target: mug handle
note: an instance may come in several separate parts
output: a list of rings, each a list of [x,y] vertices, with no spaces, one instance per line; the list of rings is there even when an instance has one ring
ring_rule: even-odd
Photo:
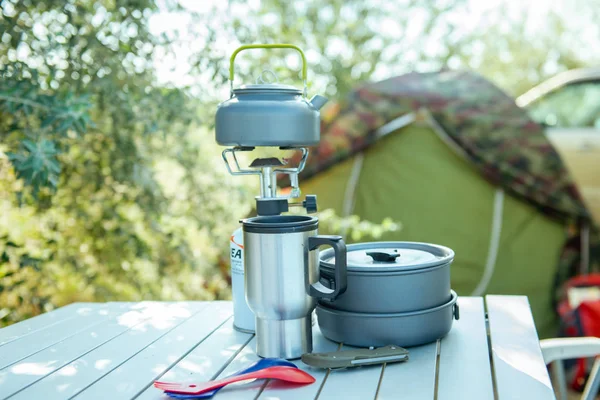
[[[335,300],[338,296],[346,291],[347,285],[347,255],[346,244],[341,236],[333,235],[316,235],[308,238],[308,243],[309,251],[315,250],[322,245],[328,245],[332,247],[334,251],[335,260],[334,269],[334,289],[328,288],[319,281],[309,286],[309,295],[316,298],[326,299],[331,301]]]

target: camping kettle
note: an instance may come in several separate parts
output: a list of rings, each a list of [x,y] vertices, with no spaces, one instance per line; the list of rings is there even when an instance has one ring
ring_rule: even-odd
[[[320,138],[320,109],[329,100],[323,96],[316,95],[307,101],[307,65],[305,55],[298,46],[287,44],[257,44],[242,46],[235,50],[230,59],[229,73],[230,89],[230,98],[218,105],[216,116],[216,140],[218,144],[228,146],[253,147],[257,146],[298,147],[318,145]],[[247,84],[235,89],[233,88],[234,74],[234,62],[238,53],[247,49],[271,49],[274,48],[287,48],[297,50],[302,57],[302,78],[304,86],[303,90],[290,86],[277,83],[275,73],[269,70],[263,71],[256,84]],[[275,78],[275,82],[269,81],[268,76]]]

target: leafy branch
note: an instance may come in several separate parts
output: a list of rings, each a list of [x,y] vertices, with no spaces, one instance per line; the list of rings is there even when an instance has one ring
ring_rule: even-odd
[[[35,143],[29,140],[22,140],[19,152],[14,153],[10,152],[8,154],[9,160],[12,162],[18,177],[23,179],[25,183],[33,188],[34,195],[37,195],[41,187],[49,186],[54,189],[57,187],[59,174],[61,169],[58,161],[56,157],[59,152],[56,147],[54,142],[46,139],[41,139]]]
[[[0,132],[4,134],[15,133],[18,139],[13,152],[9,152],[8,156],[19,178],[32,188],[35,197],[42,187],[56,189],[61,168],[57,157],[60,152],[59,141],[71,132],[80,135],[86,132],[91,123],[89,113],[90,103],[69,93],[49,95],[41,88],[35,71],[24,69],[20,66],[15,68],[0,70],[0,75],[4,77],[0,82],[0,114],[4,121],[11,121],[11,123],[0,124]]]

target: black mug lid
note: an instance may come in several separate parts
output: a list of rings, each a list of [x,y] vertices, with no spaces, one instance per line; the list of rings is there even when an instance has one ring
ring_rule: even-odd
[[[278,215],[274,216],[261,216],[249,218],[241,220],[243,232],[260,233],[289,233],[316,230],[318,226],[318,218],[309,216],[293,215]]]

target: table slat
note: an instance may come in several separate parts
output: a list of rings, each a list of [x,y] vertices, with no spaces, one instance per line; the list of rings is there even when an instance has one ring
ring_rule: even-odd
[[[327,378],[318,398],[320,400],[339,399],[341,395],[350,393],[358,399],[374,399],[381,375],[382,366],[367,366],[367,367],[332,370]],[[340,351],[356,349],[356,347],[343,345]]]
[[[245,385],[243,388],[239,387],[235,388],[225,388],[218,393],[221,400],[248,399],[254,399],[258,397],[269,399],[275,399],[282,395],[282,392],[287,392],[283,395],[285,399],[303,399],[311,398],[307,393],[316,393],[326,373],[325,371],[317,371],[313,370],[309,372],[318,380],[309,387],[297,387],[293,389],[283,388],[278,382],[264,381],[259,381]],[[254,337],[218,377],[222,378],[248,366],[248,365],[260,359],[256,353],[256,343]],[[318,337],[315,343],[320,348],[330,351],[337,349],[337,345],[332,342],[327,343]],[[290,360],[300,367],[303,363],[299,360]],[[316,330],[320,336],[317,323],[313,327],[313,336]],[[299,396],[300,393],[307,394]]]
[[[40,330],[48,328],[61,321],[75,316],[73,312],[74,309],[85,309],[94,303],[73,303],[53,311],[44,313],[26,320],[9,326],[4,328],[0,329],[0,346],[4,345],[12,341]]]
[[[99,325],[108,319],[110,311],[114,309],[115,305],[104,304],[100,306],[87,306],[83,308],[72,308],[71,310],[76,314],[76,318],[68,318],[52,325],[45,329],[39,330],[33,334],[25,335],[11,342],[10,345],[0,347],[0,369],[3,369],[31,355],[36,353],[64,340],[69,339],[90,327]]]
[[[146,389],[158,377],[214,331],[232,316],[232,307],[230,303],[222,302],[212,302],[206,309],[190,318],[141,351],[121,365],[104,376],[97,382],[76,396],[77,399],[86,400],[105,399],[107,393],[111,393],[111,400],[130,399]],[[158,389],[154,389],[159,398],[161,393]]]
[[[0,371],[0,393],[4,396],[9,396],[41,379],[86,353],[98,347],[131,328],[118,322],[124,318],[134,322],[136,315],[139,323],[151,317],[133,309],[136,303],[126,303],[115,305],[115,309],[109,312],[109,318],[104,322],[90,327],[79,333],[76,340],[64,340],[30,356]]]
[[[458,299],[460,314],[460,319],[454,322],[451,330],[446,337],[441,340],[438,379],[438,400],[466,399],[481,400],[494,399],[491,367],[489,360],[489,350],[483,300],[482,298],[469,297]]]
[[[145,302],[137,304],[134,308],[152,317],[105,344],[86,354],[49,375],[40,381],[15,395],[10,400],[43,398],[45,400],[63,400],[76,394],[108,373],[146,347],[207,306],[207,303],[198,302],[166,304],[158,302]],[[119,322],[126,326],[132,326],[137,318],[122,318]],[[76,336],[73,340],[78,340]]]
[[[528,301],[525,296],[499,296],[490,295],[486,296],[493,361],[493,366],[495,373],[495,379],[499,400],[510,399],[555,399],[549,376],[543,359],[537,334]]]
[[[211,380],[225,366],[235,357],[240,350],[246,346],[253,336],[252,334],[240,332],[233,328],[233,321],[231,318],[203,341],[181,360],[163,375],[156,379],[160,380],[178,382],[202,382]],[[165,399],[157,389],[151,386],[138,396],[135,400],[142,400]]]
[[[429,400],[434,399],[434,390],[436,369],[437,347],[437,343],[433,343],[414,347],[409,347],[409,360],[405,362],[388,364],[386,365],[379,390],[377,400],[415,399],[416,400],[425,399]]]
[[[323,369],[313,368],[305,364],[300,360],[292,360],[298,367],[312,375],[316,380],[313,384],[291,388],[274,381],[270,381],[265,387],[259,398],[264,400],[289,399],[295,399],[302,400],[315,398],[327,374],[327,370]],[[317,324],[313,328],[313,352],[330,352],[338,350],[339,344],[325,338],[322,334]]]
[[[256,347],[255,336],[248,343],[215,379],[221,379],[238,371],[259,360],[259,358],[255,351]],[[230,386],[226,387],[219,391],[218,396],[218,400],[236,400],[255,399],[266,383],[264,380],[257,380],[257,381],[245,384],[241,387]],[[214,400],[217,400],[216,395]]]

